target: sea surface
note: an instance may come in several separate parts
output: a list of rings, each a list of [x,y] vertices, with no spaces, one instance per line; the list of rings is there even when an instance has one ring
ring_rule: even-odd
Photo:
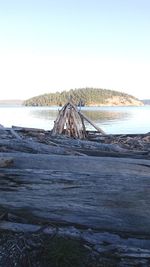
[[[150,132],[150,106],[144,106],[140,107],[87,107],[81,108],[81,111],[100,127],[107,133],[110,134],[145,133]],[[59,107],[34,107],[12,106],[0,106],[0,124],[6,127],[11,127],[12,125],[19,126],[28,127],[39,128],[47,130],[51,130],[54,124],[54,120],[55,120],[58,114]],[[91,125],[87,124],[86,125],[87,130],[95,130]]]

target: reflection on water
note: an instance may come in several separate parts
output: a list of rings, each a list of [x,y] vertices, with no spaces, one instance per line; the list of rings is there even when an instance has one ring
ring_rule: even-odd
[[[81,110],[84,114],[99,126],[102,125],[111,125],[115,120],[118,124],[119,121],[122,122],[132,116],[131,115],[131,114],[126,111],[125,112],[109,110],[91,109],[87,109],[85,108]],[[58,114],[58,110],[60,109],[56,108],[58,109],[32,109],[30,112],[30,117],[38,119],[45,120],[50,122],[51,128],[53,127],[53,124]],[[89,123],[85,121],[86,129],[89,130],[95,130]]]
[[[82,108],[81,112],[82,112],[100,127],[107,133],[143,133],[150,132],[150,120],[149,122],[150,114],[150,106],[143,107],[98,107],[94,108],[90,107],[86,107]],[[13,125],[28,127],[41,128],[48,130],[52,129],[55,120],[58,114],[58,107],[52,107],[54,108],[48,107],[0,107],[0,123],[7,127],[11,127]],[[87,130],[93,130],[90,124],[86,123]]]
[[[110,120],[117,120],[121,119],[122,120],[130,116],[130,113],[126,112],[113,111],[101,110],[87,110],[85,109],[80,111],[86,115],[86,116],[92,120],[92,121],[101,123],[102,122],[106,122]],[[55,120],[56,116],[57,117],[59,109],[52,110],[46,109],[39,110],[35,109],[30,111],[30,116],[35,118],[39,118],[47,120]]]
[[[122,112],[104,111],[83,111],[83,113],[100,127],[104,128],[108,128],[105,126],[109,125],[109,127],[116,123],[123,123],[123,121],[128,119],[130,116],[131,115],[126,112]],[[86,128],[89,130],[95,130],[90,124],[86,122]]]
[[[36,110],[38,109],[32,110],[30,112],[30,116],[36,118],[40,118],[46,120],[55,120],[56,116],[57,118],[58,113],[58,109],[56,108],[55,110],[51,109],[51,110],[47,109],[43,109],[39,110],[41,109]]]
[[[102,122],[106,122],[112,120],[110,121],[116,120],[120,120],[118,119],[124,120],[122,119],[129,117],[127,116],[131,116],[126,112],[121,112],[105,111],[92,110],[90,111],[84,110],[83,113],[89,118],[93,121],[96,122],[100,123]]]

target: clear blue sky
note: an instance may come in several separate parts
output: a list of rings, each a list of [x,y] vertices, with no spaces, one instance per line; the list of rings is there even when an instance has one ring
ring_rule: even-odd
[[[0,88],[1,90],[0,99],[17,98],[24,99],[36,95],[61,90],[88,86],[120,90],[134,95],[140,98],[150,98],[150,81],[149,77],[150,61],[150,0],[79,0],[73,1],[53,0],[0,0]]]

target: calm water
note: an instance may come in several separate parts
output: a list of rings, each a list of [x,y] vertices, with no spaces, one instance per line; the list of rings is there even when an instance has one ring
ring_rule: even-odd
[[[127,133],[143,133],[150,132],[150,106],[144,106],[142,107],[100,107],[92,108],[90,107],[82,108],[82,112],[91,119],[107,133],[109,134],[122,133],[122,134]],[[58,107],[5,107],[0,106],[0,123],[6,127],[11,127],[12,125],[19,126],[38,128],[42,128],[48,130],[52,129],[54,120],[56,119],[58,112]],[[87,129],[92,130],[91,126],[87,123]]]

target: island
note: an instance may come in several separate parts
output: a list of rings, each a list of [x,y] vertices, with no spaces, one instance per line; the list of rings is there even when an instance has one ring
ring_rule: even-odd
[[[27,100],[22,103],[26,106],[62,106],[71,98],[74,102],[75,103],[80,106],[140,106],[144,105],[144,103],[138,99],[131,95],[125,93],[112,90],[93,88],[81,88],[79,89],[72,89],[68,91],[64,91],[60,92],[45,94],[34,97]]]

